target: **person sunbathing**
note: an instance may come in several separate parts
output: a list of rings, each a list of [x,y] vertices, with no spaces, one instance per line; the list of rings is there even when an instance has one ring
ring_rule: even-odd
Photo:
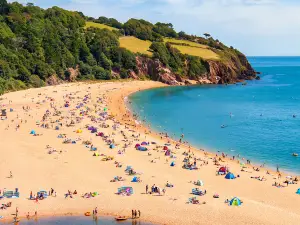
[[[192,204],[199,204],[199,200],[193,198],[192,200]]]

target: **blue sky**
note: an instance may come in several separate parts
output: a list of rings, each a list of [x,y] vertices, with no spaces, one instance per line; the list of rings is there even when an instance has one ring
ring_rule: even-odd
[[[19,0],[18,2],[22,3],[31,2],[41,7],[46,8],[55,5],[71,10],[81,11],[86,15],[95,17],[104,16],[115,18],[123,22],[131,18],[142,18],[150,21],[154,23],[158,21],[165,22],[171,22],[177,31],[184,31],[191,34],[201,35],[206,32],[210,33],[213,37],[217,38],[226,44],[236,47],[248,56],[258,56],[263,55],[274,56],[289,56],[300,55],[300,0],[50,0]]]

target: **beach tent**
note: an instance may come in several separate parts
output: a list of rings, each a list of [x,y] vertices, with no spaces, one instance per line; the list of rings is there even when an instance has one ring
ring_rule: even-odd
[[[221,167],[218,171],[219,174],[226,174],[227,170],[226,167]]]
[[[148,145],[148,143],[146,142],[142,142],[141,145]]]
[[[168,148],[169,147],[165,146],[164,145],[163,150],[168,150]]]
[[[114,144],[110,144],[110,149],[116,148],[115,147],[115,145]]]
[[[170,152],[171,154],[170,150],[168,150],[165,152],[165,156],[170,156]]]
[[[195,183],[195,185],[202,186],[204,185],[204,182],[201,180],[197,180]]]
[[[80,129],[76,130],[76,133],[82,133],[82,131],[83,130]]]
[[[136,144],[135,147],[136,148],[140,147],[140,144]]]
[[[171,166],[173,166],[171,167],[175,166],[175,162],[173,160],[170,165]]]
[[[242,203],[240,199],[236,197],[234,197],[229,203],[230,206],[240,206],[241,204]]]
[[[145,147],[139,146],[137,149],[137,150],[141,151],[145,151],[149,150]]]
[[[300,188],[299,188],[296,193],[297,194],[299,194],[300,196]]]
[[[34,134],[36,134],[35,130],[31,130],[30,134],[36,135]]]
[[[133,177],[132,181],[130,182],[138,182],[138,181],[137,177]]]
[[[235,177],[233,173],[230,172],[226,174],[225,178],[228,179],[235,179]]]

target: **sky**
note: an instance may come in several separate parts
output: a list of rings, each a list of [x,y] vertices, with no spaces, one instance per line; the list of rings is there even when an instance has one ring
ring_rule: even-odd
[[[224,43],[229,46],[233,46],[248,56],[300,56],[300,0],[27,0],[17,0],[21,3],[30,2],[45,9],[55,5],[69,10],[80,11],[86,15],[97,18],[103,16],[115,18],[122,22],[126,22],[129,18],[139,18],[147,20],[153,23],[160,22],[169,22],[173,24],[176,31],[184,31],[189,34],[202,35],[207,32]]]

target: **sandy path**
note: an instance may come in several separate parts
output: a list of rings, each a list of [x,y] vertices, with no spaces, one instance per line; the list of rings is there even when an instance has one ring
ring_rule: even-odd
[[[116,214],[130,215],[132,209],[141,209],[143,220],[161,224],[230,224],[234,223],[245,224],[299,224],[300,218],[300,197],[294,193],[300,185],[290,185],[284,188],[271,187],[276,175],[266,175],[265,171],[259,172],[254,172],[249,168],[250,173],[242,172],[240,166],[235,162],[228,161],[223,165],[229,165],[232,172],[242,176],[236,180],[227,180],[222,176],[215,176],[216,169],[209,155],[206,159],[202,152],[198,151],[195,155],[210,162],[196,171],[185,170],[181,168],[184,157],[182,153],[185,149],[175,150],[174,145],[170,148],[176,152],[176,167],[169,167],[171,160],[167,163],[161,147],[158,151],[152,150],[157,146],[152,144],[149,148],[152,155],[148,157],[148,152],[142,152],[135,150],[134,145],[127,148],[125,154],[118,154],[124,144],[121,129],[125,132],[129,141],[133,141],[131,135],[141,133],[141,140],[154,141],[162,146],[166,141],[153,134],[149,135],[142,133],[146,128],[134,128],[135,132],[131,132],[124,128],[124,124],[128,122],[123,116],[126,112],[124,99],[129,93],[147,88],[163,86],[163,84],[149,81],[136,81],[127,83],[115,82],[95,84],[70,84],[29,90],[6,94],[0,104],[6,104],[6,108],[13,108],[15,112],[8,112],[8,120],[0,120],[0,178],[1,190],[5,189],[12,190],[18,186],[21,198],[12,200],[12,207],[4,211],[0,210],[0,215],[10,218],[17,205],[21,216],[25,216],[29,211],[31,215],[37,210],[39,215],[63,215],[69,213],[82,214],[86,211],[90,211],[97,206],[101,214],[118,215]],[[93,124],[88,116],[84,116],[82,121],[73,127],[66,127],[65,123],[71,119],[62,119],[63,127],[59,131],[37,127],[36,122],[41,121],[43,115],[50,106],[51,101],[46,96],[54,98],[57,106],[64,116],[70,116],[70,112],[83,98],[85,94],[91,94],[91,98],[86,106],[94,109],[94,104],[98,104],[98,112],[108,105],[108,112],[114,115],[122,124],[115,132],[112,127],[114,123],[111,119],[105,122],[111,127],[97,129],[112,137],[119,146],[112,150],[101,138],[94,135],[84,128],[86,124]],[[75,144],[62,144],[63,139],[56,138],[60,133],[67,134],[68,138],[74,139],[91,140],[99,152],[116,157],[113,161],[101,162],[102,157],[92,157],[93,153],[79,141]],[[204,187],[199,188],[207,190],[207,195],[198,197],[201,202],[206,201],[206,205],[198,205],[186,204],[192,189],[196,187],[188,181],[204,180]],[[57,193],[57,197],[51,197],[38,203],[28,200],[30,191],[48,190],[53,187]],[[144,194],[146,183],[150,187],[154,184],[163,188],[167,181],[174,184],[175,188],[166,188],[166,196],[160,196]],[[124,171],[127,165],[131,165],[136,171],[141,172],[142,183],[131,183],[131,176],[126,175]],[[134,194],[129,197],[120,196],[115,194],[119,186],[133,186]],[[231,207],[224,203],[224,200],[236,196],[245,201],[241,207]],[[70,108],[63,107],[65,100],[62,96],[73,92]],[[80,198],[80,194],[97,191],[100,195],[91,199]],[[76,190],[79,194],[72,199],[65,199],[64,195],[69,190]],[[62,153],[47,154],[46,145],[49,145]],[[125,177],[126,181],[113,183],[109,182],[115,176]],[[260,176],[268,178],[265,182],[252,179],[249,176]],[[43,136],[33,136],[28,133],[33,129]],[[108,98],[102,103],[96,103],[99,96]],[[122,162],[123,168],[115,167],[114,161]],[[31,110],[27,112],[22,110],[22,106],[30,106]],[[221,198],[215,199],[211,196],[217,192]],[[83,129],[83,134],[73,132],[79,128]],[[58,119],[60,118],[51,116],[48,122]],[[7,178],[11,170],[14,178]],[[16,124],[20,124],[20,129],[16,131]],[[8,199],[3,199],[0,203],[7,203]],[[9,99],[13,102],[8,107]],[[149,162],[156,158],[156,163]],[[88,115],[96,115],[94,111]],[[94,126],[100,126],[100,122]],[[53,122],[54,127],[58,124]]]

